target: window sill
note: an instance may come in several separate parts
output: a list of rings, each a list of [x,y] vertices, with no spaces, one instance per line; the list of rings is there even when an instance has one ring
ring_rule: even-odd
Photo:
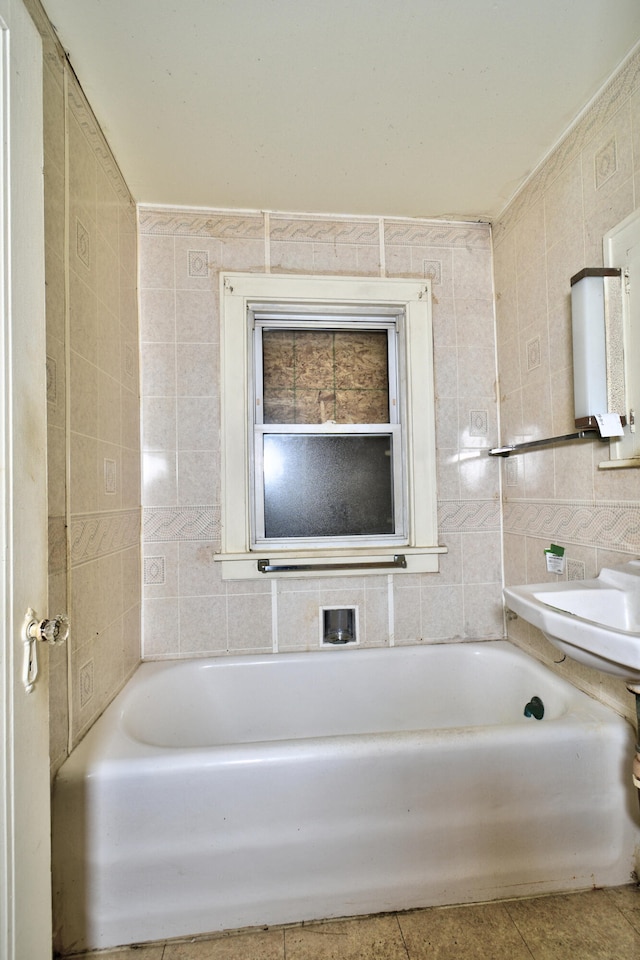
[[[292,578],[296,579],[323,576],[330,577],[417,573],[437,573],[439,568],[439,555],[448,552],[444,546],[418,548],[396,548],[377,551],[313,551],[313,553],[298,551],[277,551],[258,553],[219,554],[214,559],[221,564],[222,580],[271,579]],[[259,568],[259,562],[269,560],[271,566],[293,568],[262,572]],[[401,566],[394,563],[394,556],[403,556],[406,564]]]

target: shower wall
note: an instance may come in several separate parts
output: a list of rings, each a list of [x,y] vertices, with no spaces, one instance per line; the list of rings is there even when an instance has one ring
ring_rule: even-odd
[[[584,267],[603,266],[603,235],[640,206],[640,51],[628,59],[493,226],[500,395],[503,443],[565,434],[574,430],[570,296],[570,277]],[[505,577],[508,584],[553,580],[557,577],[546,573],[543,551],[552,541],[566,548],[568,578],[594,577],[602,566],[640,556],[640,473],[637,469],[599,470],[599,462],[608,459],[607,448],[597,442],[578,442],[526,452],[503,461]],[[622,683],[567,661],[556,669],[632,718],[636,715],[633,700]],[[539,632],[518,620],[508,624],[511,638],[551,664],[560,657]]]
[[[499,465],[486,452],[498,440],[491,246],[490,228],[486,224],[183,209],[144,206],[139,209],[143,460],[144,658],[163,658],[314,649],[319,644],[319,607],[357,604],[363,646],[503,637]],[[219,272],[225,270],[302,274],[431,278],[433,290],[440,542],[448,547],[438,574],[373,576],[276,581],[222,582],[214,556],[220,549]]]
[[[50,753],[53,772],[131,674],[140,658],[140,483],[136,212],[134,203],[99,128],[37,0],[28,0],[27,6],[42,36],[44,61],[45,237],[46,283],[49,531],[49,614],[69,613],[72,633],[66,646],[50,648]]]

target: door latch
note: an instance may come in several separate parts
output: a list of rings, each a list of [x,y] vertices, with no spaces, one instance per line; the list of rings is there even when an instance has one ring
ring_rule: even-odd
[[[22,633],[22,642],[24,646],[24,654],[22,678],[26,693],[32,693],[38,674],[38,665],[37,642],[44,642],[52,645],[63,644],[69,635],[70,626],[68,616],[60,615],[51,619],[39,619],[33,609],[29,608],[25,616]]]

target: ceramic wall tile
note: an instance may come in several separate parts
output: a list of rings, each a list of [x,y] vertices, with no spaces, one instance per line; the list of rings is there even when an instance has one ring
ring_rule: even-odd
[[[465,583],[463,588],[464,598],[464,636],[468,639],[499,639],[504,636],[505,630],[502,589],[500,582],[494,582],[481,584]]]
[[[437,461],[437,486],[439,499],[446,502],[459,499],[461,495],[461,487],[459,465],[459,451],[457,447],[439,447]]]
[[[178,646],[180,622],[180,600],[176,597],[162,598],[145,599],[143,606],[143,614],[144,632],[142,646],[142,656],[147,659],[158,659],[176,656],[179,652]]]
[[[71,509],[73,513],[81,513],[94,510],[97,505],[98,447],[98,441],[94,438],[72,433],[69,439],[70,453],[70,471],[73,483],[70,487]]]
[[[220,456],[218,450],[203,450],[199,451],[179,451],[177,458],[177,496],[179,504],[188,505],[219,503],[220,499]]]
[[[177,402],[177,447],[178,451],[218,449],[218,441],[220,417],[219,400],[217,396],[211,397],[178,397]]]
[[[456,316],[456,303],[453,298],[439,298],[433,291],[432,302],[433,341],[435,347],[455,347],[457,343]]]
[[[218,331],[215,321],[215,305],[209,289],[203,290],[175,290],[175,330],[177,339],[181,342],[208,343],[217,343],[219,338]]]
[[[97,354],[96,363],[98,369],[112,377],[120,384],[122,380],[123,352],[123,332],[119,322],[115,323],[113,317],[105,316],[106,309],[99,303],[98,308]]]
[[[594,470],[593,457],[596,452],[591,441],[583,444],[577,443],[562,445],[558,445],[554,452],[554,470],[555,482],[554,497],[560,499],[571,499],[594,500]]]
[[[142,369],[142,375],[141,379],[142,393],[144,397],[160,396],[171,397],[177,394],[176,346],[172,343],[150,343],[145,345],[144,351],[145,359]]]
[[[211,397],[217,393],[217,375],[219,359],[219,351],[213,343],[186,343],[178,342],[176,350],[176,392],[178,397]]]
[[[302,589],[298,592],[278,592],[276,613],[277,619],[277,644],[279,652],[313,650],[317,650],[319,646],[320,632],[319,618],[320,598],[318,589]]]
[[[133,674],[140,663],[142,646],[142,605],[140,600],[126,611],[122,617],[123,629],[123,647],[122,652],[123,682],[127,681]]]
[[[497,352],[498,356],[499,384],[501,398],[503,402],[515,392],[521,390],[522,376],[520,366],[520,344],[517,336],[504,337],[499,339]]]
[[[45,242],[45,275],[51,277],[51,283],[47,282],[45,289],[46,329],[47,350],[52,349],[53,342],[64,346],[65,336],[67,298],[65,288],[64,265],[64,251],[63,247],[59,252],[53,251],[47,238]],[[64,185],[62,179],[59,184]]]
[[[170,397],[147,397],[142,399],[142,444],[143,450],[175,450],[177,446],[177,399]]]
[[[143,456],[143,469],[142,502],[143,506],[169,506],[177,504],[177,455],[175,451],[154,450],[145,452]]]
[[[64,429],[50,424],[47,430],[47,478],[49,517],[64,518],[66,507],[66,445]]]
[[[550,310],[548,327],[549,341],[549,365],[552,381],[559,376],[563,378],[571,392],[570,403],[565,407],[561,407],[562,414],[570,415],[570,421],[574,420],[573,405],[573,354],[569,299],[567,296],[561,300],[556,309]],[[556,406],[554,402],[554,416],[556,416]]]
[[[72,430],[90,437],[96,438],[98,430],[98,395],[97,372],[95,365],[86,360],[82,355],[72,350],[70,354],[69,381],[69,389],[75,401],[72,405],[70,416],[70,425]]]
[[[162,288],[148,288],[141,290],[140,298],[140,337],[142,342],[176,342],[176,294],[174,290]]]
[[[212,656],[228,652],[227,633],[227,597],[217,596],[200,597],[182,598],[178,601],[179,607],[179,621],[174,624],[171,632],[174,640],[179,639],[179,650],[173,652],[183,656]]]
[[[154,236],[140,246],[140,253],[139,274],[141,290],[146,290],[156,288],[174,289],[176,284],[175,269],[175,245],[173,237],[163,236]]]
[[[117,445],[121,445],[122,423],[122,415],[121,392],[119,381],[99,370],[97,376],[97,436],[100,440]]]
[[[163,544],[163,550],[170,551],[168,555],[176,565],[175,575],[178,579],[175,583],[176,594],[183,597],[194,596],[222,596],[226,594],[225,585],[221,578],[219,567],[214,561],[219,546],[217,541],[190,541]],[[172,587],[174,584],[174,578],[169,571],[167,575],[171,577]],[[210,627],[215,631],[215,624]]]
[[[44,196],[49,216],[45,220],[45,243],[48,257],[52,255],[60,259],[65,258],[65,214],[64,191],[64,166],[60,167],[45,162],[45,177]]]
[[[445,584],[457,584],[463,581],[463,541],[466,533],[455,532],[449,529],[444,529],[445,524],[443,524],[442,541],[448,552],[440,558],[440,568],[437,577],[438,582]],[[433,575],[425,575],[429,581],[435,579]],[[464,521],[460,528],[467,526]]]
[[[242,272],[265,272],[265,246],[263,238],[259,240],[234,238],[225,238],[220,245],[220,252],[219,269]]]
[[[384,646],[389,644],[390,637],[389,585],[386,578],[381,578],[379,583],[376,577],[374,583],[366,582],[364,600],[360,613],[360,628],[361,634],[360,641],[365,646]]]
[[[88,282],[88,278],[82,276],[72,268],[69,273],[69,331],[74,350],[79,353],[87,360],[95,364],[97,360],[97,341],[98,305],[95,291]]]
[[[454,345],[434,348],[434,372],[435,394],[436,398],[441,399],[446,397],[457,398],[458,394],[458,353]]]
[[[242,596],[227,596],[227,640],[229,652],[234,654],[249,653],[270,653],[273,649],[272,622],[272,600],[270,594],[259,595],[249,594]]]
[[[131,449],[121,448],[121,469],[122,491],[121,498],[123,511],[135,510],[138,521],[140,524],[141,486],[141,457],[139,448]]]
[[[484,500],[496,497],[499,478],[499,469],[494,459],[489,457],[485,450],[461,448],[458,455],[458,466],[460,478],[460,498],[467,501]]]
[[[495,402],[496,388],[495,350],[492,341],[492,337],[488,336],[474,345],[463,345],[458,347],[457,354],[457,396],[461,398],[481,397],[490,398]],[[484,346],[488,339],[490,344]]]
[[[483,532],[465,533],[462,537],[463,582],[467,585],[473,583],[499,583],[501,579],[501,549],[502,551],[500,530]]]
[[[463,596],[463,589],[461,585],[452,585],[436,584],[429,581],[422,584],[420,591],[421,628],[419,639],[424,641],[443,640],[460,640],[464,637]]]

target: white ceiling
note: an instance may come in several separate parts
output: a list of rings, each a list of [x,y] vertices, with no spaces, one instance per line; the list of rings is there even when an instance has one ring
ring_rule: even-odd
[[[640,0],[42,0],[136,199],[142,203],[293,211],[435,217],[494,218],[640,39]]]

